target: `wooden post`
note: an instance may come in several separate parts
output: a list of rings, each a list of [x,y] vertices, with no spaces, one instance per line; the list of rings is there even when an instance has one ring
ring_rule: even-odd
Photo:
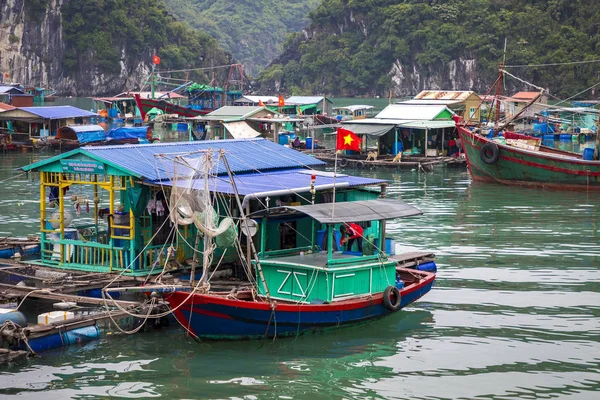
[[[333,240],[335,224],[327,224],[326,227],[327,233],[328,253],[328,257],[327,258],[329,263],[332,259],[333,249]]]
[[[425,131],[425,157],[427,157],[428,143],[428,128],[426,128]]]

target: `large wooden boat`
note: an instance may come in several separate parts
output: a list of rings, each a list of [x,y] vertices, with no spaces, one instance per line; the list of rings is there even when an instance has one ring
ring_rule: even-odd
[[[181,117],[194,117],[208,114],[212,109],[204,108],[206,109],[197,109],[190,107],[183,106],[171,103],[165,99],[153,99],[140,97],[139,94],[135,94],[136,103],[141,112],[142,118],[145,118],[146,113],[147,113],[154,108],[161,110],[165,114],[176,114]]]
[[[600,160],[584,159],[584,155],[543,146],[518,145],[529,139],[523,135],[512,134],[513,144],[509,144],[509,139],[506,144],[496,140],[490,139],[463,125],[459,122],[457,126],[466,158],[469,171],[475,181],[497,182],[507,184],[575,190],[600,189]],[[583,150],[585,154],[593,153],[593,148]]]

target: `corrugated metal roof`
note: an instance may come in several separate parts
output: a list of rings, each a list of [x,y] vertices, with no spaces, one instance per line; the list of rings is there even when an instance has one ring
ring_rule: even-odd
[[[231,169],[233,173],[274,170],[274,169],[297,168],[320,165],[325,163],[295,150],[285,147],[262,138],[254,139],[241,139],[154,144],[134,145],[104,146],[82,149],[81,151],[133,173],[137,176],[150,180],[161,180],[172,179],[174,175],[174,163],[173,158],[177,155],[188,155],[184,158],[192,165],[200,156],[197,152],[210,149],[215,151],[224,150]],[[177,174],[181,175],[193,173],[192,169],[177,163]],[[221,174],[226,173],[226,168],[221,162],[216,173]],[[156,158],[155,155],[164,155]]]
[[[454,100],[463,101],[467,99],[470,95],[476,95],[476,93],[472,91],[460,91],[438,90],[424,90],[415,96],[414,99],[440,100]]]
[[[71,118],[90,117],[97,116],[97,114],[71,106],[45,106],[41,107],[20,107],[2,114],[3,118],[7,118],[13,113],[19,117],[22,117],[23,112],[28,113],[30,116],[45,119],[64,119]]]
[[[0,93],[8,93],[12,91],[18,91],[19,93],[23,93],[23,91],[17,87],[5,85],[0,85]]]
[[[0,102],[0,112],[8,111],[11,110],[15,109],[15,107],[11,105],[4,103]]]
[[[523,101],[523,100],[530,101],[540,94],[539,92],[529,92],[523,91],[517,93],[512,96],[511,95],[512,99]]]
[[[419,120],[433,120],[441,113],[446,110],[453,112],[443,105],[424,105],[402,104],[390,104],[375,117],[381,119]]]
[[[278,97],[276,96],[257,96],[247,95],[239,98],[234,101],[234,103],[244,103],[248,102],[257,103],[259,102],[259,100],[266,104],[269,103],[273,103],[277,104],[278,102]]]
[[[207,114],[206,117],[228,117],[232,118],[237,117],[248,117],[264,109],[264,107],[244,106],[224,106]]]
[[[457,100],[435,99],[410,99],[412,100],[408,100],[396,102],[394,104],[420,105],[449,105],[463,102],[461,100]]]
[[[255,173],[236,175],[234,177],[237,188],[239,194],[244,196],[252,194],[260,193],[279,190],[290,190],[297,193],[306,193],[310,191],[311,175],[311,171],[286,170],[282,171],[275,171],[264,173]],[[350,187],[372,185],[379,185],[386,182],[385,180],[343,175],[338,175],[335,180],[336,186],[343,187]],[[221,178],[209,178],[209,185],[210,191],[229,194],[234,194],[233,188],[228,179]],[[319,171],[314,171],[317,175],[315,183],[315,187],[326,185],[332,185],[334,182],[334,178],[328,174],[324,175],[319,174]],[[204,189],[204,179],[199,178],[194,180],[192,184],[192,188],[197,189]],[[189,181],[178,181],[178,186],[183,187],[188,187]],[[172,186],[175,182],[169,181],[161,183],[166,186]]]
[[[328,99],[322,96],[292,96],[290,97],[285,99],[285,105],[297,105],[316,104],[323,100],[324,99],[329,101]]]

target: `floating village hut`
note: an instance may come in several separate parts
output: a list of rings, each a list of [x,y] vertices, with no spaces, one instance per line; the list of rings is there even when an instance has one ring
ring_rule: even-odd
[[[57,132],[61,127],[71,125],[89,125],[91,118],[97,117],[97,114],[71,106],[45,106],[41,107],[20,107],[0,113],[0,128],[7,131],[11,136],[13,141],[29,141],[33,138],[42,138],[48,136],[55,136]]]
[[[447,107],[456,114],[460,116],[465,120],[480,121],[480,106],[482,98],[473,91],[460,91],[438,90],[424,90],[418,94],[412,99],[395,103],[398,104],[428,105],[442,105]]]
[[[364,138],[362,142],[363,152],[375,149],[380,154],[396,154],[400,152],[427,156],[438,156],[448,145],[449,139],[455,137],[455,124],[451,117],[455,114],[445,105],[415,104],[405,104],[401,103],[389,105],[373,118],[341,122],[343,127]]]
[[[385,195],[386,181],[376,179],[339,175],[307,169],[324,164],[317,159],[261,138],[245,140],[224,140],[161,144],[84,147],[23,167],[27,171],[40,176],[40,206],[41,258],[31,263],[48,267],[96,272],[117,272],[134,276],[159,273],[167,262],[183,264],[193,258],[194,250],[204,248],[194,225],[171,226],[168,205],[175,188],[204,189],[204,179],[193,166],[198,164],[203,154],[225,155],[235,183],[233,186],[223,162],[206,183],[219,210],[228,209],[232,215],[241,215],[235,196],[236,189],[242,199],[240,203],[246,214],[277,206],[327,203],[332,201],[334,193],[336,201],[368,200]],[[309,219],[289,222],[284,219],[273,218],[262,221],[260,230],[268,233],[267,249],[274,251],[311,244],[319,234],[323,235],[322,226],[312,225]],[[238,256],[235,249],[219,248],[215,255],[215,261],[222,257],[235,263]],[[365,227],[365,235],[377,232],[380,227],[376,223]],[[249,240],[245,240],[246,252],[250,252]]]
[[[199,129],[195,129],[202,135],[206,132],[205,138],[210,139],[224,139],[228,138],[241,139],[245,139],[257,137],[261,135],[258,124],[249,121],[250,118],[258,118],[265,117],[271,113],[267,108],[258,106],[224,106],[205,115],[190,119],[199,124]]]
[[[331,116],[333,113],[333,104],[331,100],[322,96],[292,96],[284,99],[284,106],[278,106],[278,104],[272,105],[266,105],[272,112],[283,115],[327,115]]]
[[[233,104],[235,106],[253,106],[255,107],[260,106],[261,101],[265,105],[273,105],[277,106],[278,102],[278,96],[260,96],[244,95],[234,101]]]
[[[15,107],[24,107],[33,106],[34,96],[30,94],[26,93],[19,87],[15,85],[0,85],[0,102],[6,103],[11,105]]]

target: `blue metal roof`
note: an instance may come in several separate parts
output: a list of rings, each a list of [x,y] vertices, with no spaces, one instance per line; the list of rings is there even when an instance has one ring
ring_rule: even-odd
[[[69,118],[92,117],[99,115],[76,107],[70,106],[44,106],[42,107],[19,107],[18,110],[22,110],[38,116],[44,119],[65,119]]]
[[[315,187],[317,189],[326,185],[330,186],[334,184],[333,174],[319,171],[303,170],[284,170],[282,171],[273,171],[265,173],[252,173],[236,175],[234,177],[239,195],[244,196],[257,193],[281,190],[289,190],[295,193],[309,193],[312,174],[316,174]],[[384,180],[338,174],[335,180],[335,185],[340,188],[370,185],[376,185],[388,182]],[[211,191],[228,194],[235,194],[227,176],[210,177],[208,186]],[[189,181],[185,180],[178,181],[167,181],[160,183],[165,186],[172,186],[177,182],[178,187],[189,187]],[[192,181],[192,188],[197,189],[204,189],[204,179],[199,178]]]
[[[12,91],[18,91],[19,93],[23,93],[23,90],[20,89],[16,87],[8,85],[0,85],[0,94],[4,94],[8,93]]]
[[[182,164],[173,162],[175,156],[185,156],[185,161],[194,166],[201,156],[200,151],[211,149],[216,152],[224,150],[231,169],[233,173],[238,173],[309,167],[326,164],[324,162],[295,150],[285,147],[262,138],[253,139],[237,139],[205,141],[134,145],[103,146],[80,149],[81,153],[89,155],[96,159],[110,163],[145,179],[154,181],[170,179],[174,178],[174,166],[177,165],[177,176],[197,174],[193,169]],[[221,161],[214,173],[225,174],[227,170]]]

